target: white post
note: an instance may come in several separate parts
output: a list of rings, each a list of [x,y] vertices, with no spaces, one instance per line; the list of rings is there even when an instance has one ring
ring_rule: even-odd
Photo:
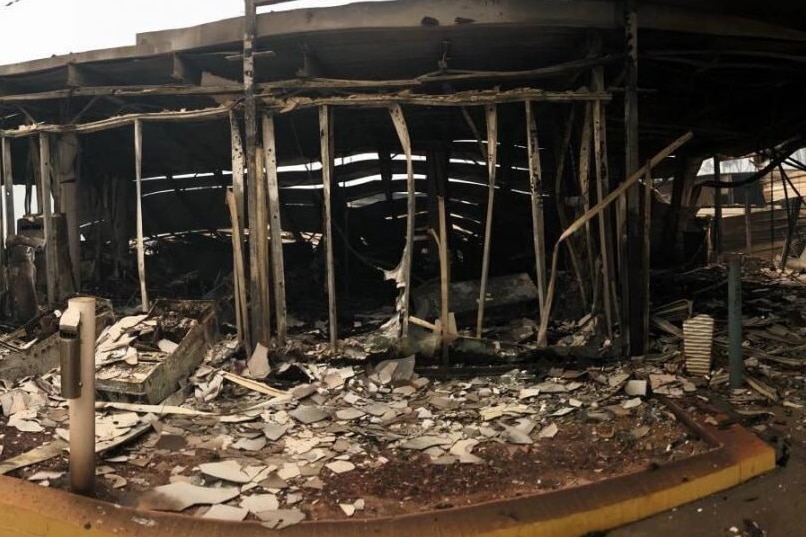
[[[69,464],[71,489],[75,492],[88,495],[93,493],[95,481],[95,345],[96,334],[95,297],[79,297],[68,300],[68,308],[62,316],[60,323],[60,332],[79,338],[79,382],[77,398],[68,399],[69,409]]]

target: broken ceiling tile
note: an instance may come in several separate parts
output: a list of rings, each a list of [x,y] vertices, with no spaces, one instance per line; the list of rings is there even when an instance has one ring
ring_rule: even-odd
[[[445,410],[450,409],[454,407],[454,402],[450,398],[439,396],[434,396],[429,399],[428,403],[434,407],[441,410]]]
[[[537,436],[540,438],[553,438],[557,434],[559,430],[557,425],[553,422],[542,429],[541,429]]]
[[[538,396],[540,393],[540,389],[536,388],[524,388],[519,391],[518,395],[518,399],[523,400],[521,399],[526,399]]]
[[[243,496],[239,504],[241,508],[247,509],[250,512],[255,514],[266,511],[278,510],[279,502],[276,495],[272,494],[255,494],[257,495]]]
[[[250,378],[260,379],[264,379],[271,373],[271,369],[268,358],[268,348],[260,343],[257,343],[253,352],[247,363]]]
[[[298,438],[288,437],[284,440],[286,451],[292,454],[300,455],[308,452],[319,444],[319,438],[314,438],[304,439]]]
[[[217,488],[202,487],[183,482],[177,482],[167,485],[159,486],[147,491],[138,498],[137,507],[141,509],[148,509],[160,511],[167,511],[180,512],[194,505],[207,505],[223,503],[236,497],[240,494],[238,488],[227,488],[223,487]]]
[[[264,436],[251,439],[245,438],[241,438],[233,444],[232,448],[247,451],[260,451],[267,445],[267,440]]]
[[[445,436],[420,436],[406,441],[399,446],[402,449],[418,450],[422,451],[435,446],[449,446],[454,443],[453,439]]]
[[[638,396],[642,397],[646,396],[647,390],[647,381],[643,380],[630,380],[625,384],[624,388],[624,392],[628,395],[632,397]]]
[[[458,458],[459,462],[463,464],[480,464],[484,462],[481,458],[471,453],[472,449],[480,443],[476,440],[468,439],[463,439],[455,443],[451,448],[449,452]]]
[[[267,423],[263,429],[263,433],[267,439],[271,441],[275,441],[279,440],[282,436],[286,434],[288,427],[284,425],[282,425],[271,423]]]
[[[609,386],[614,388],[622,385],[629,380],[630,375],[625,373],[618,373],[612,375],[607,378],[607,382]]]
[[[342,395],[342,399],[343,399],[345,403],[352,405],[356,404],[362,401],[362,398],[356,394],[352,392],[347,392]]]
[[[245,472],[241,468],[240,464],[233,460],[227,460],[225,461],[199,464],[199,468],[202,473],[210,477],[241,484],[247,483],[251,481],[251,477]]]
[[[323,379],[324,384],[326,385],[328,389],[332,390],[341,389],[344,385],[345,380],[338,372],[334,372],[326,375]]]
[[[361,408],[368,414],[378,417],[382,416],[391,410],[390,406],[384,403],[372,403]]]
[[[650,431],[650,427],[645,425],[636,428],[630,431],[630,435],[635,439],[640,439],[648,435]]]
[[[564,393],[568,390],[565,384],[554,382],[546,381],[548,382],[543,382],[533,387],[533,389],[537,389],[542,393]]]
[[[26,479],[33,482],[47,480],[53,480],[61,478],[66,472],[48,471],[39,471]]]
[[[533,444],[533,439],[526,433],[514,427],[504,426],[505,428],[504,432],[500,433],[503,439],[510,443],[524,445]]]
[[[312,384],[302,384],[297,386],[291,390],[291,394],[294,399],[301,400],[306,398],[317,392],[317,388]]]
[[[217,504],[210,507],[202,516],[202,518],[209,519],[240,522],[245,519],[249,512],[248,510],[241,507],[236,507],[227,505]]]
[[[340,503],[339,506],[344,513],[347,517],[352,517],[355,513],[356,509],[354,505],[350,504]]]
[[[281,468],[276,471],[277,476],[285,481],[300,476],[300,469],[297,464],[287,463]]]
[[[642,400],[640,398],[636,397],[636,398],[629,399],[622,402],[621,407],[625,409],[630,409],[638,407],[642,404]]]
[[[565,407],[560,409],[559,409],[554,412],[550,414],[550,416],[555,417],[561,417],[567,415],[577,409],[573,407]]]
[[[363,498],[355,501],[353,504],[357,511],[358,510],[364,510],[365,508],[365,501]]]
[[[26,432],[37,433],[45,430],[38,422],[28,419],[24,419],[25,412],[20,412],[12,415],[8,420],[7,425],[15,428],[21,432]],[[35,410],[33,417],[35,416]]]
[[[531,434],[531,433],[537,425],[529,418],[521,418],[517,420],[515,427],[520,430],[527,434]]]
[[[157,345],[160,351],[167,353],[172,353],[180,346],[174,342],[167,339],[162,339],[158,341]]]
[[[314,476],[307,480],[302,486],[306,488],[311,488],[320,490],[324,488],[324,482],[318,477]]]
[[[325,467],[332,471],[333,473],[340,474],[345,473],[351,471],[355,469],[355,465],[348,461],[337,460],[332,462],[325,465]]]
[[[393,392],[394,394],[401,395],[405,397],[409,396],[413,394],[417,391],[415,387],[408,385],[404,385],[406,386],[401,386],[394,389]]]
[[[262,525],[270,529],[275,529],[279,530],[301,522],[306,519],[306,514],[298,509],[279,509],[272,511],[265,511],[257,514],[258,518],[262,521]]]
[[[107,480],[111,481],[111,485],[113,489],[119,489],[125,487],[129,482],[123,477],[113,473],[108,473],[103,476]]]
[[[307,405],[303,405],[287,413],[291,416],[291,417],[304,424],[312,424],[329,418],[329,414],[317,407]]]
[[[336,411],[336,418],[340,420],[345,420],[347,421],[357,419],[367,414],[363,410],[352,408],[347,408]]]

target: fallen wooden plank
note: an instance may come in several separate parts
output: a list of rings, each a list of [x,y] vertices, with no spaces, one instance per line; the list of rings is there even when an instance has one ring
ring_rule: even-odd
[[[272,388],[262,383],[245,378],[229,372],[224,372],[223,377],[227,380],[234,383],[256,392],[278,398],[283,397],[283,398],[290,397],[289,393],[285,391]]]
[[[46,461],[60,455],[68,446],[64,440],[56,440],[6,460],[0,463],[0,475],[6,474],[15,470]]]
[[[647,168],[653,168],[692,138],[693,134],[688,132],[663,149],[650,160],[648,164],[640,168],[616,188],[603,198],[593,207],[569,226],[560,236],[557,240],[552,258],[552,266],[550,280],[548,287],[546,301],[546,315],[541,318],[537,340],[539,345],[545,345],[553,298],[556,282],[559,248],[563,242],[581,228],[590,220],[599,214],[628,189],[645,175]]]
[[[131,403],[119,402],[96,402],[95,405],[96,410],[111,409],[130,411],[140,413],[151,413],[159,416],[166,415],[203,416],[215,415],[214,413],[202,411],[171,405],[155,405]]]

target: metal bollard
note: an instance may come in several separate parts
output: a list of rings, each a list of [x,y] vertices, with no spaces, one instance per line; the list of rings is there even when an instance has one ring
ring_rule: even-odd
[[[77,297],[69,300],[68,307],[60,319],[61,383],[62,394],[68,400],[69,410],[69,461],[71,489],[78,493],[88,495],[94,493],[95,479],[95,362],[95,299],[91,297]]]
[[[730,387],[734,389],[741,388],[744,382],[743,375],[742,322],[741,275],[741,255],[731,255],[728,261],[729,266],[728,283],[729,359],[729,369]]]

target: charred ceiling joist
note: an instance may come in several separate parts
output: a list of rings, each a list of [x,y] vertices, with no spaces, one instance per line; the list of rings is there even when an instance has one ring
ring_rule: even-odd
[[[36,180],[38,200],[58,197],[59,153],[51,150],[65,137],[78,138],[82,153],[75,163],[76,204],[40,204],[48,303],[62,298],[61,251],[51,237],[83,237],[80,250],[68,248],[71,268],[82,267],[76,286],[100,280],[107,269],[101,248],[90,265],[92,244],[119,244],[135,239],[141,308],[160,292],[158,259],[166,236],[195,231],[229,252],[240,338],[252,349],[258,342],[283,344],[300,302],[313,302],[317,316],[326,316],[331,346],[366,298],[393,303],[398,295],[394,326],[405,336],[412,318],[420,322],[410,291],[420,282],[439,280],[444,301],[452,281],[480,280],[474,331],[481,337],[485,324],[488,278],[516,272],[529,272],[536,283],[541,345],[550,342],[545,329],[559,269],[570,269],[576,310],[602,316],[604,333],[628,335],[629,353],[640,354],[645,343],[646,286],[632,285],[650,270],[645,247],[651,230],[635,172],[650,157],[690,130],[693,137],[680,159],[774,147],[802,133],[806,114],[786,105],[799,102],[804,75],[788,67],[806,62],[805,9],[780,0],[762,13],[753,2],[573,0],[567,1],[408,0],[254,15],[261,2],[247,1],[247,17],[184,29],[138,35],[137,45],[0,67],[0,133],[7,237],[26,233],[16,222],[13,186]],[[111,186],[121,180],[131,186],[120,211],[99,210],[121,194]],[[651,162],[656,175],[672,175],[674,157]],[[601,206],[629,177],[636,185],[615,197],[613,205]],[[439,312],[438,332],[449,333],[448,312]],[[33,152],[23,138],[35,137],[35,170],[27,164]],[[783,68],[758,71],[759,58]],[[215,243],[218,232],[232,230],[232,240]],[[395,284],[383,283],[383,273],[392,274]]]

